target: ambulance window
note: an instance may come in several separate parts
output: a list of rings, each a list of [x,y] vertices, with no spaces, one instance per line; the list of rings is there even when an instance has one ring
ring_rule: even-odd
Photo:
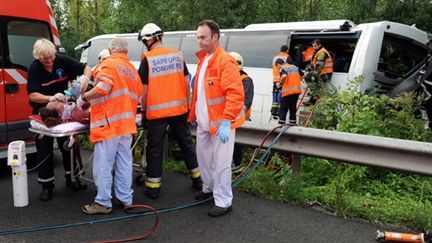
[[[416,67],[422,63],[427,57],[427,51],[426,47],[422,47],[416,44],[411,41],[386,33],[384,37],[379,60],[378,66],[378,70],[385,73],[388,77],[392,78],[405,77],[409,76],[412,72],[416,70]]]
[[[266,31],[264,32],[245,32],[231,33],[228,42],[227,51],[235,51],[241,54],[244,60],[245,66],[250,67],[271,68],[272,64],[272,60],[275,55],[279,52],[281,45],[287,44],[288,37],[288,33],[285,31],[279,31],[275,32],[271,31]]]
[[[7,34],[9,53],[9,57],[7,61],[13,64],[28,68],[30,64],[34,59],[32,53],[34,44],[37,39],[44,38],[51,40],[50,36],[50,32],[49,25],[45,23],[33,21],[19,20],[15,20],[7,22]]]

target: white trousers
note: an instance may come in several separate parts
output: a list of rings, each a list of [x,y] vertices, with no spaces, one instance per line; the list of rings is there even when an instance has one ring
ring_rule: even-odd
[[[231,167],[235,138],[235,129],[231,129],[231,133],[229,139],[225,144],[221,142],[217,136],[211,134],[207,131],[203,130],[198,124],[197,128],[196,143],[196,151],[198,163],[201,174],[201,178],[203,182],[203,192],[213,192],[214,201],[216,206],[223,207],[227,207],[231,206],[233,197],[231,183],[232,178]]]
[[[111,207],[112,203],[111,201],[112,197],[111,193],[113,180],[113,168],[114,170],[114,192],[117,198],[125,205],[132,205],[132,199],[133,189],[131,188],[132,184],[132,153],[131,151],[132,135],[123,135],[99,142],[95,143],[93,165],[93,175],[97,189],[97,195],[95,199],[95,202],[106,207]]]

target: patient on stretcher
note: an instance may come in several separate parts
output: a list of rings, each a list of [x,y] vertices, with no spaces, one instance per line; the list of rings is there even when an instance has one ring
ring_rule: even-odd
[[[88,109],[81,110],[77,107],[75,102],[64,102],[56,100],[50,102],[44,107],[39,110],[40,115],[42,120],[48,128],[62,123],[73,121],[79,122],[85,124],[89,122],[89,117],[90,113],[89,113]]]

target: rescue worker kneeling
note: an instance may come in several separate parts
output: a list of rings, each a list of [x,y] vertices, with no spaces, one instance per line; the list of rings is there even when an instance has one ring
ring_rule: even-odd
[[[158,198],[160,193],[162,173],[163,153],[164,142],[167,131],[167,127],[170,126],[178,142],[185,159],[187,168],[189,169],[193,187],[198,190],[201,190],[202,184],[200,172],[198,166],[195,150],[190,132],[187,123],[187,119],[190,89],[188,77],[189,73],[185,64],[183,56],[179,51],[167,48],[162,45],[163,32],[157,25],[150,23],[145,25],[139,34],[139,40],[143,42],[148,51],[144,53],[139,69],[139,74],[144,85],[144,89],[142,101],[143,123],[143,127],[147,129],[147,137],[148,143],[146,149],[146,159],[147,163],[145,185],[145,195],[153,199]]]

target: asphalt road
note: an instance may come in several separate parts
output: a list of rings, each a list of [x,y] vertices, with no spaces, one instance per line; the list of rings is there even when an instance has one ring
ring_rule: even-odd
[[[217,218],[208,217],[207,212],[212,204],[208,203],[176,210],[160,214],[160,224],[155,233],[150,236],[145,242],[363,242],[375,242],[374,233],[380,227],[358,219],[346,219],[324,213],[318,210],[263,199],[234,190],[233,211],[225,216]],[[141,235],[154,225],[154,216],[128,217],[119,207],[113,206],[113,214],[92,216],[83,214],[80,210],[81,206],[92,201],[95,190],[94,185],[88,182],[89,189],[85,191],[73,192],[64,187],[63,170],[57,153],[55,198],[48,202],[42,202],[38,200],[40,187],[37,183],[37,172],[30,172],[28,176],[29,186],[29,205],[21,208],[13,207],[13,200],[11,172],[7,167],[0,167],[0,242],[88,242],[118,239]],[[163,179],[163,186],[160,198],[156,200],[146,198],[143,194],[143,188],[135,186],[134,191],[134,204],[146,204],[159,209],[164,208],[173,208],[192,203],[195,192],[192,188],[190,180],[187,175],[165,173]],[[91,169],[87,169],[86,177],[91,177]],[[90,153],[83,150],[83,155],[86,159]],[[5,234],[12,230],[17,232],[13,234]],[[103,223],[97,223],[98,220],[107,220]]]

